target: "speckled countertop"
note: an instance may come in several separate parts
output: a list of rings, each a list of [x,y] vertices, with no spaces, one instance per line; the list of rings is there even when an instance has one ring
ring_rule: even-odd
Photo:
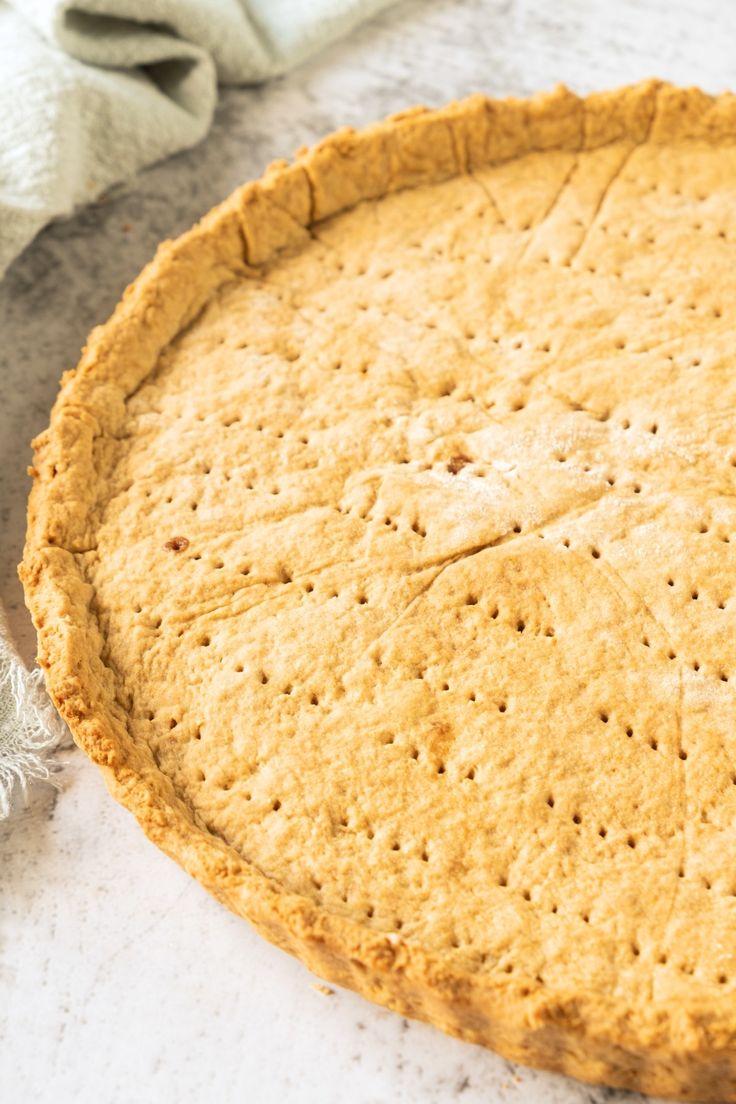
[[[302,965],[264,943],[145,840],[132,818],[109,800],[96,770],[76,750],[65,748],[58,792],[43,784],[0,831],[0,1097],[5,1104],[159,1104],[219,1101],[420,1104],[462,1099],[463,1104],[621,1104],[641,1098],[511,1066],[496,1056],[374,1007],[349,992],[322,993]],[[104,318],[162,238],[175,236],[240,182],[260,174],[266,164],[344,124],[360,125],[415,102],[433,105],[473,92],[528,94],[562,80],[580,92],[656,75],[716,92],[736,82],[736,7],[725,0],[415,0],[395,7],[293,74],[261,88],[224,90],[213,131],[204,144],[146,172],[105,201],[44,232],[0,284],[0,586],[18,640],[27,658],[34,654],[33,634],[14,572],[22,547],[30,438],[45,426],[60,374],[74,364],[89,328]]]

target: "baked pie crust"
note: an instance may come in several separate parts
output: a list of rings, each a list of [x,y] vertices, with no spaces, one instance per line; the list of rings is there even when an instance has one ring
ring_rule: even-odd
[[[652,82],[581,99],[564,88],[529,100],[472,98],[438,111],[410,109],[360,133],[345,129],[239,190],[176,242],[164,244],[65,378],[48,429],[37,440],[22,577],[50,693],[79,743],[150,837],[225,904],[324,978],[523,1063],[681,1099],[736,1100],[736,599],[731,541],[736,541],[734,322],[736,318],[736,101]]]

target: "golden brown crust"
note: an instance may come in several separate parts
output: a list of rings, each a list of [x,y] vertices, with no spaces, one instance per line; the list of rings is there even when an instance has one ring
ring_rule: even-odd
[[[736,1100],[736,1025],[733,994],[631,1002],[610,991],[542,984],[534,975],[490,975],[463,967],[395,933],[374,930],[283,887],[202,823],[185,797],[155,763],[150,746],[129,723],[125,685],[105,656],[104,630],[95,592],[83,571],[83,556],[94,549],[99,525],[99,490],[111,476],[117,438],[125,423],[126,405],[152,373],[164,351],[227,282],[249,276],[283,252],[297,251],[310,242],[310,226],[366,201],[546,151],[600,152],[603,177],[620,172],[632,150],[644,143],[667,145],[683,141],[732,144],[736,114],[733,96],[711,97],[653,82],[581,99],[564,89],[530,100],[489,101],[480,95],[438,111],[409,110],[361,133],[342,131],[300,155],[294,165],[276,163],[259,182],[245,185],[178,242],[162,244],[154,260],[128,290],[110,321],[92,333],[78,368],[66,376],[47,431],[37,439],[26,548],[21,575],[39,637],[39,655],[50,693],[81,747],[101,768],[111,793],[135,815],[150,838],[235,912],[248,918],[265,937],[299,957],[320,976],[519,1061],[626,1088],[691,1100]],[[590,192],[582,180],[577,199],[591,218],[601,201],[595,160],[590,163]],[[559,233],[550,244],[550,257],[563,239]],[[544,228],[532,248],[544,248]]]

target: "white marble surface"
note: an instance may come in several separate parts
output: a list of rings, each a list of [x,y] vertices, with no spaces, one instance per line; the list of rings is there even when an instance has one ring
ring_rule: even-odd
[[[348,992],[320,993],[304,967],[257,939],[245,923],[229,915],[145,839],[131,818],[108,798],[95,768],[69,747],[60,752],[59,792],[37,786],[27,807],[0,828],[0,1099],[6,1104],[158,1104],[220,1101],[421,1104],[462,1099],[463,1104],[622,1104],[639,1098],[513,1067],[494,1055],[372,1006]],[[717,91],[736,82],[736,7],[728,0],[417,0],[399,5],[292,75],[262,88],[225,91],[211,138],[198,148],[152,169],[105,201],[42,234],[0,286],[0,588],[25,655],[33,655],[32,631],[14,574],[22,543],[30,437],[44,427],[62,370],[73,365],[89,327],[104,318],[160,239],[179,233],[239,182],[260,174],[265,164],[345,123],[358,125],[415,102],[434,104],[474,91],[525,94],[563,80],[579,92],[655,75]]]

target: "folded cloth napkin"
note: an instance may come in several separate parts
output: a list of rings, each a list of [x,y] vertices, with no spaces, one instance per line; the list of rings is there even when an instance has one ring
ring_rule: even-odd
[[[199,142],[209,129],[216,103],[217,83],[254,83],[282,73],[387,5],[393,0],[13,0],[0,2],[0,275],[47,221],[69,213],[150,163]]]
[[[73,210],[151,162],[198,143],[210,127],[216,102],[217,82],[253,83],[284,72],[393,0],[15,0],[0,2],[0,275],[46,223]],[[63,728],[43,690],[40,671],[28,672],[16,654],[0,607],[0,818],[8,814],[12,792],[23,791],[31,777],[49,777],[44,754],[56,743]]]

